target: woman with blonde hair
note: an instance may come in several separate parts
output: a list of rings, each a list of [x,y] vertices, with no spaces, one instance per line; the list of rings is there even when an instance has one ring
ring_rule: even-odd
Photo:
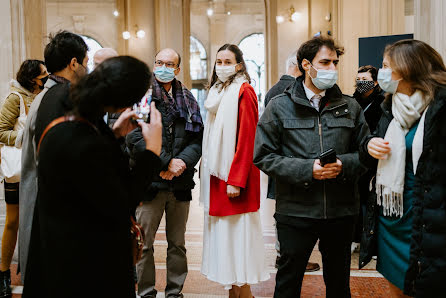
[[[369,200],[367,221],[363,240],[369,244],[362,246],[360,265],[364,266],[374,254],[374,246],[378,255],[377,270],[389,280],[394,297],[403,297],[408,294],[417,297],[442,297],[446,291],[446,185],[443,180],[446,175],[446,90],[446,68],[440,54],[427,44],[417,40],[402,40],[385,48],[383,65],[378,74],[378,81],[382,89],[389,93],[382,106],[384,112],[379,122],[375,133],[364,140],[361,154],[362,161],[372,166],[377,163],[376,183],[376,200]]]
[[[201,202],[204,206],[205,214],[202,267],[201,271],[208,279],[224,285],[229,291],[229,297],[252,298],[250,286],[270,278],[265,266],[263,237],[259,211],[260,205],[260,173],[253,163],[254,140],[258,116],[258,104],[257,97],[250,83],[250,79],[241,50],[236,45],[226,44],[218,50],[209,91],[205,104],[207,115],[203,139],[201,172]]]

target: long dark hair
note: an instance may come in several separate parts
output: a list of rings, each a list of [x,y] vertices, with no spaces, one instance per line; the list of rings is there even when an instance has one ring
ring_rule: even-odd
[[[135,58],[128,56],[120,56],[105,60],[91,73],[82,78],[73,88],[71,92],[71,98],[74,103],[74,113],[87,119],[94,120],[103,116],[105,107],[110,107],[118,109],[130,107],[141,99],[149,88],[151,81],[151,73],[147,65],[143,62]]]
[[[242,66],[240,70],[235,74],[228,79],[227,81],[222,84],[221,89],[223,89],[230,85],[233,81],[237,75],[242,74],[246,79],[249,83],[251,83],[251,79],[248,73],[247,69],[246,64],[243,58],[243,54],[239,47],[236,45],[230,44],[226,44],[219,48],[219,49],[217,53],[224,50],[228,50],[235,54],[236,62]],[[214,64],[211,80],[209,85],[208,88],[211,88],[218,80],[218,78],[216,74],[216,61]]]
[[[38,60],[25,60],[21,65],[19,70],[17,73],[16,78],[20,85],[27,90],[32,93],[36,84],[36,82],[32,80],[37,77],[41,74],[41,70],[40,65],[45,65],[44,61]]]

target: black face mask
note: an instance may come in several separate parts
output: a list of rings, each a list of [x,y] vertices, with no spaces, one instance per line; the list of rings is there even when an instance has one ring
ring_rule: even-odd
[[[50,76],[45,76],[47,77],[44,77],[40,79],[42,83],[42,85],[38,85],[38,86],[42,91],[44,88],[44,86],[47,81],[49,77]]]
[[[369,91],[374,88],[375,84],[374,81],[364,80],[357,80],[356,83],[356,91],[361,94],[363,94]]]

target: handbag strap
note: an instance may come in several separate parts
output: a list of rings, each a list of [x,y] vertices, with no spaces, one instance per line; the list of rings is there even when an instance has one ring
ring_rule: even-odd
[[[11,91],[11,94],[14,94],[18,96],[20,100],[20,115],[22,114],[22,110],[21,108],[23,103],[24,111],[25,109],[25,114],[28,115],[28,108],[25,102],[24,101],[24,100],[20,93],[15,91]]]
[[[45,136],[46,136],[50,129],[51,129],[59,124],[66,122],[79,122],[84,123],[92,127],[99,135],[99,131],[96,126],[91,123],[91,122],[84,118],[75,116],[74,115],[70,115],[68,116],[63,116],[55,119],[47,125],[47,126],[43,132],[39,140],[37,148],[37,154],[38,156],[40,150],[40,146]]]

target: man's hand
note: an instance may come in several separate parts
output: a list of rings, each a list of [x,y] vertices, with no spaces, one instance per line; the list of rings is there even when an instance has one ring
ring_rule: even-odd
[[[146,145],[146,150],[149,150],[159,156],[161,154],[162,144],[162,124],[161,115],[159,111],[157,110],[154,102],[151,103],[150,118],[150,123],[138,122],[142,130],[142,134]]]
[[[162,171],[159,176],[163,179],[165,180],[169,180],[169,181],[173,179],[175,176],[172,172],[168,171]]]
[[[338,158],[336,163],[333,163],[327,164],[323,167],[321,166],[320,161],[319,159],[316,159],[313,166],[313,178],[318,180],[333,179],[337,177],[341,171],[342,169],[342,163]]]
[[[240,194],[240,187],[229,185],[227,185],[227,194],[229,198],[231,198],[238,197]]]
[[[333,179],[337,177],[340,173],[342,170],[342,163],[338,158],[336,162],[337,163],[332,163],[326,164],[323,168],[322,175],[323,179]]]
[[[174,158],[174,159],[171,160],[168,167],[168,171],[172,173],[177,177],[178,177],[183,173],[186,168],[186,165],[183,160]]]
[[[390,153],[391,149],[389,145],[389,142],[381,138],[375,137],[370,140],[367,146],[368,152],[371,156],[377,159],[387,159],[388,153]]]
[[[137,115],[129,108],[127,108],[124,112],[123,111],[117,120],[114,124],[112,130],[114,134],[117,139],[124,137],[131,131],[138,127],[136,123],[132,121],[132,117],[134,117]]]

